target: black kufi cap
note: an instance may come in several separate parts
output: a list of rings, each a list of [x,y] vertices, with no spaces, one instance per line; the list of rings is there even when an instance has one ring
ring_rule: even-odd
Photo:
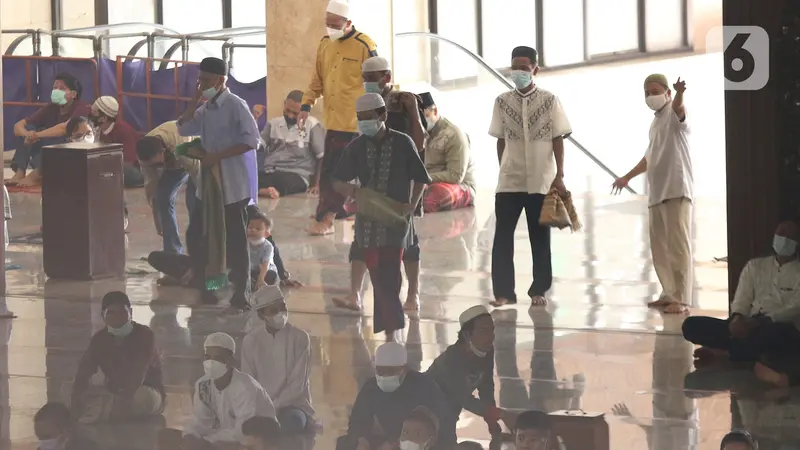
[[[421,99],[421,105],[423,109],[426,109],[430,107],[435,105],[435,103],[432,96],[430,92],[426,92],[419,95]]]
[[[227,76],[227,66],[225,62],[221,59],[213,57],[207,57],[202,60],[200,64],[200,69],[201,71],[221,76]]]
[[[512,58],[523,57],[529,58],[533,65],[538,64],[538,52],[534,49],[530,47],[524,46],[519,46],[514,48],[512,52]]]

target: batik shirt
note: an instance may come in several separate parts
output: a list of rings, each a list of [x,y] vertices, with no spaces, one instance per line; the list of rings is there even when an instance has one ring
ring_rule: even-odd
[[[417,152],[415,145],[408,135],[388,129],[384,139],[378,143],[363,134],[348,144],[332,178],[346,183],[359,178],[362,186],[373,190],[403,204],[408,204],[411,200],[411,182],[422,184],[429,184],[431,179]],[[355,240],[357,245],[362,248],[391,247],[407,248],[413,244],[413,218],[409,217],[407,222],[399,224],[385,224],[371,220],[357,213],[355,227]]]
[[[569,136],[572,130],[560,102],[556,96],[550,92],[535,87],[525,94],[515,89],[502,94],[496,99],[489,133],[492,137],[505,140],[505,147],[500,164],[500,173],[496,192],[519,192],[531,194],[547,194],[555,178],[557,170],[553,149],[553,139]]]

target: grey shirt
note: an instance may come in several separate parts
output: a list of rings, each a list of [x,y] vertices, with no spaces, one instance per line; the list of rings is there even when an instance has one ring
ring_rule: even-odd
[[[306,132],[301,132],[296,125],[289,126],[283,116],[269,120],[262,131],[261,136],[265,149],[264,161],[259,170],[266,173],[279,172],[286,172],[298,174],[308,183],[316,171],[317,162],[322,158],[324,152],[325,130],[321,123],[313,117],[307,118]]]
[[[274,248],[268,239],[260,244],[249,243],[250,261],[250,271],[259,271],[261,264],[268,263],[268,269],[277,272],[277,268],[274,262]]]
[[[463,408],[483,418],[489,408],[496,405],[494,397],[494,350],[482,358],[478,358],[468,353],[463,343],[457,343],[450,346],[436,358],[425,373],[435,380],[446,396],[457,418]],[[477,389],[478,397],[473,396]]]

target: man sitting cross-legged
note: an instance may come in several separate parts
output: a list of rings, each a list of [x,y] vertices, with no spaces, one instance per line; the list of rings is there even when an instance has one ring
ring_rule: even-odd
[[[795,221],[783,221],[777,227],[773,241],[773,256],[751,259],[742,271],[731,308],[730,318],[720,319],[709,317],[691,317],[686,319],[683,325],[683,337],[689,341],[700,346],[695,352],[695,356],[703,363],[713,360],[727,360],[737,362],[755,362],[767,357],[780,358],[797,353],[800,343],[800,265],[798,259],[798,225]]]

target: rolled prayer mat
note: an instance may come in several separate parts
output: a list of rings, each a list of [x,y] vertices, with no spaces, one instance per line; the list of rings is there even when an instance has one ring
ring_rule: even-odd
[[[372,220],[388,225],[396,225],[405,223],[408,219],[406,215],[402,213],[403,209],[402,204],[386,196],[368,188],[358,188],[355,193],[355,197],[358,213]]]

